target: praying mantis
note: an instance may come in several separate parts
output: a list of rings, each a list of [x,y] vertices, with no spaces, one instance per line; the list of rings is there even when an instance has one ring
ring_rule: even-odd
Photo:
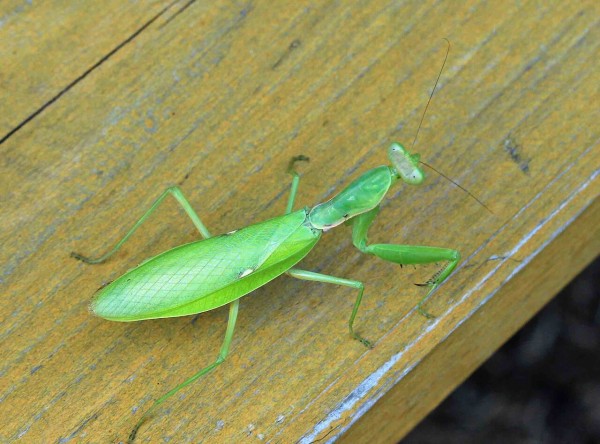
[[[380,203],[390,188],[399,181],[412,185],[419,185],[426,179],[417,154],[412,154],[399,143],[393,142],[387,152],[390,165],[379,166],[364,173],[329,201],[294,211],[294,205],[300,179],[295,167],[296,162],[309,160],[304,156],[294,157],[290,162],[288,170],[292,177],[291,189],[284,215],[213,237],[178,186],[168,187],[118,243],[107,253],[94,259],[73,252],[71,256],[90,264],[100,263],[112,256],[156,209],[167,196],[172,195],[182,207],[204,239],[171,249],[144,262],[98,290],[91,303],[90,309],[95,315],[108,320],[125,322],[199,314],[229,304],[229,315],[225,336],[216,360],[160,397],[142,416],[129,435],[129,443],[133,442],[142,423],[157,407],[180,390],[219,366],[228,356],[238,314],[240,298],[283,274],[299,279],[339,285],[354,289],[357,294],[348,322],[350,336],[370,349],[373,344],[354,330],[354,323],[364,293],[364,284],[358,281],[314,272],[298,268],[297,264],[310,252],[325,232],[343,224],[352,226],[352,244],[362,252],[399,265],[436,263],[441,262],[445,264],[424,283],[430,289],[417,305],[418,312],[429,318],[433,317],[422,308],[423,303],[450,275],[460,261],[460,253],[455,249],[425,246],[389,244],[368,244],[367,233],[379,210]]]
[[[219,353],[215,361],[156,400],[131,433],[129,440],[133,441],[140,425],[150,412],[181,389],[209,372],[226,360],[232,340],[239,307],[240,298],[284,273],[298,279],[341,285],[355,289],[357,296],[348,323],[350,335],[367,347],[372,347],[372,343],[354,331],[354,322],[363,297],[364,287],[362,282],[318,273],[297,268],[296,264],[309,253],[325,232],[341,224],[352,225],[352,242],[360,251],[397,264],[421,264],[442,262],[447,263],[425,283],[430,289],[417,305],[419,311],[427,317],[432,316],[423,310],[422,305],[432,292],[448,278],[460,260],[459,252],[450,248],[388,244],[367,244],[367,232],[379,210],[379,205],[391,186],[400,180],[408,184],[419,185],[426,179],[417,154],[410,154],[400,143],[392,143],[388,151],[389,165],[376,167],[364,173],[329,201],[307,208],[293,211],[300,178],[294,167],[295,162],[309,160],[303,156],[293,157],[289,167],[292,183],[285,214],[247,227],[217,236],[212,236],[178,186],[168,188],[115,246],[112,250],[96,259],[91,259],[74,252],[71,256],[91,264],[101,263],[113,255],[168,195],[172,195],[183,208],[204,239],[177,247],[149,259],[99,290],[91,303],[91,310],[95,315],[108,320],[125,322],[190,315],[204,312],[229,304],[229,316],[225,336]]]

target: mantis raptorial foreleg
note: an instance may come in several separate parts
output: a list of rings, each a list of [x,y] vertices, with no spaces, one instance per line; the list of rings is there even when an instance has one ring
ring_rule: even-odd
[[[436,288],[450,275],[457,265],[460,259],[460,253],[452,249],[435,247],[391,244],[377,244],[367,245],[367,232],[379,210],[379,206],[358,216],[350,222],[353,226],[353,231],[352,236],[354,245],[360,250],[365,253],[374,255],[384,260],[403,265],[411,265],[442,262],[447,262],[447,265],[435,273],[426,283],[417,285],[429,286],[431,290],[418,302],[417,307],[418,311],[427,318],[433,318],[434,316],[424,310],[422,305]]]
[[[103,255],[97,258],[89,258],[78,253],[72,252],[71,256],[84,262],[91,264],[97,264],[103,262],[115,253],[156,209],[169,194],[173,196],[181,206],[204,238],[210,238],[211,234],[202,222],[184,195],[180,188],[175,185],[166,189],[152,205],[117,244],[109,251]]]
[[[353,328],[353,324],[361,302],[364,290],[364,284],[359,281],[346,279],[323,274],[319,273],[293,268],[287,271],[288,275],[298,279],[333,284],[345,286],[357,289],[359,292],[352,311],[349,321],[349,330],[352,337],[360,342],[364,345],[369,348],[373,347],[372,343],[355,332]]]

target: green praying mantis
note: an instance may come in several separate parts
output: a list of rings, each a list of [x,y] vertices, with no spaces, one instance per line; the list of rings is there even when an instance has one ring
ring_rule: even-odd
[[[292,177],[291,190],[284,215],[217,236],[212,236],[178,186],[167,188],[146,212],[110,251],[94,260],[76,253],[70,255],[89,264],[101,263],[114,254],[153,212],[167,196],[172,195],[186,212],[204,239],[179,246],[149,259],[99,290],[91,303],[91,311],[96,315],[107,320],[127,322],[198,314],[229,304],[229,315],[225,336],[216,360],[160,397],[142,416],[129,436],[129,442],[133,441],[144,420],[161,404],[180,390],[222,364],[228,355],[235,328],[240,298],[283,274],[299,279],[346,286],[356,290],[357,295],[348,322],[350,335],[368,348],[373,344],[354,330],[354,323],[364,293],[364,284],[358,281],[304,270],[296,266],[313,248],[325,232],[342,224],[352,226],[352,243],[360,251],[400,265],[436,263],[445,263],[424,285],[430,289],[417,305],[418,311],[427,317],[433,317],[422,308],[424,302],[451,274],[459,262],[461,254],[455,249],[424,246],[367,243],[367,233],[379,210],[380,203],[390,188],[399,180],[410,185],[420,185],[425,179],[425,174],[419,163],[419,155],[409,153],[400,143],[392,143],[388,151],[389,165],[376,167],[364,173],[329,201],[307,208],[293,211],[300,178],[295,168],[296,162],[309,160],[304,156],[296,156],[291,161],[288,170]]]
[[[409,153],[400,143],[392,143],[387,154],[392,165],[376,167],[364,173],[329,201],[307,208],[293,211],[300,178],[294,167],[295,162],[308,160],[304,155],[293,158],[288,169],[293,178],[285,215],[217,236],[212,236],[180,189],[176,186],[168,188],[115,246],[112,250],[95,260],[76,253],[71,255],[90,264],[103,262],[116,252],[168,195],[172,195],[181,205],[204,239],[176,247],[146,261],[99,290],[91,303],[91,310],[95,315],[108,320],[126,322],[197,314],[230,304],[227,328],[220,351],[215,361],[159,398],[145,414],[130,435],[130,443],[134,439],[138,428],[151,411],[181,389],[209,372],[225,361],[232,340],[239,307],[240,298],[284,273],[295,278],[345,286],[355,289],[358,293],[348,323],[350,335],[369,348],[373,344],[354,330],[354,323],[364,293],[364,284],[358,281],[318,273],[297,268],[296,264],[312,250],[324,232],[344,223],[352,226],[352,239],[354,246],[364,253],[376,256],[384,260],[404,265],[442,262],[447,263],[425,283],[430,289],[417,305],[419,311],[427,317],[432,317],[422,309],[422,305],[432,292],[448,278],[460,260],[460,253],[454,249],[424,246],[367,243],[367,232],[378,212],[380,203],[392,185],[399,180],[416,186],[424,181],[425,175],[419,164],[419,155]]]

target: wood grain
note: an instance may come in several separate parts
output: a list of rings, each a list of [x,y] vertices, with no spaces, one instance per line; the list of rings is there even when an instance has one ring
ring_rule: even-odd
[[[410,145],[445,52],[444,36],[452,42],[451,52],[415,147],[424,160],[469,189],[491,208],[491,214],[435,172],[422,187],[400,186],[390,193],[370,234],[370,241],[446,246],[461,250],[463,263],[425,305],[437,318],[429,321],[414,310],[424,290],[411,284],[427,280],[436,267],[399,267],[362,255],[352,245],[348,227],[330,231],[303,264],[303,268],[364,281],[367,292],[355,327],[377,345],[372,351],[349,339],[346,325],[355,294],[346,288],[281,278],[243,299],[230,357],[217,371],[183,391],[140,429],[139,442],[393,442],[402,437],[544,304],[600,251],[600,150],[599,101],[600,13],[597,2],[415,2],[183,2],[71,2],[26,3],[14,0],[0,4],[0,165],[2,299],[0,406],[1,442],[122,442],[151,401],[216,358],[225,329],[226,308],[193,317],[119,324],[90,316],[86,308],[96,288],[152,255],[199,236],[171,200],[107,263],[91,267],[68,257],[72,250],[91,255],[110,249],[167,185],[179,184],[213,233],[224,232],[283,213],[291,180],[285,171],[290,157],[303,153],[312,159],[302,167],[298,205],[312,205],[327,199],[364,170],[385,163],[385,148],[394,139]]]

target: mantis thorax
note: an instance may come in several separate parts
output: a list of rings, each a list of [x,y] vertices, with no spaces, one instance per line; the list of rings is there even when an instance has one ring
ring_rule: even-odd
[[[419,166],[419,156],[409,154],[400,143],[393,143],[388,150],[388,156],[393,166],[382,166],[369,170],[351,183],[343,190],[333,198],[312,208],[309,214],[309,221],[315,228],[326,230],[333,228],[358,215],[371,210],[379,204],[392,184],[401,179],[408,184],[421,184],[425,178],[425,174]]]

